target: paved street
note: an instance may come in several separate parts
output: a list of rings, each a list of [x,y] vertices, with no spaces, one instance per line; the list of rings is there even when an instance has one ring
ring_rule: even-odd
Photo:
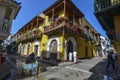
[[[63,63],[58,64],[61,66],[57,66],[50,68],[52,67],[47,68],[47,71],[43,73],[41,73],[41,75],[47,77],[47,78],[52,80],[52,79],[54,80],[53,78],[57,78],[58,79],[54,79],[56,80],[60,79],[61,80],[104,80],[104,78],[108,78],[105,80],[109,80],[109,79],[111,80],[120,79],[120,77],[116,76],[117,74],[118,73],[114,73],[111,69],[108,71],[107,72],[105,68],[106,66],[106,58],[104,57],[105,58],[101,57],[97,57],[95,58],[82,60],[78,60],[77,64],[69,63],[71,64],[66,63],[67,62]],[[68,64],[68,65],[65,66],[61,64],[65,64],[65,63]]]
[[[19,57],[20,56],[9,55],[8,58],[7,57],[11,70],[12,73],[9,79],[7,80],[14,80],[12,79],[23,80],[104,80],[105,77],[110,78],[106,80],[110,80],[109,79],[111,80],[120,79],[117,74],[119,73],[114,73],[110,68],[107,72],[105,68],[106,66],[106,58],[104,57],[98,57],[89,59],[79,60],[76,62],[78,63],[68,62],[59,63],[58,66],[45,65],[44,63],[39,62],[40,67],[39,68],[39,72],[38,76],[27,77],[23,77],[21,74],[21,65],[23,61],[24,63],[25,58]]]

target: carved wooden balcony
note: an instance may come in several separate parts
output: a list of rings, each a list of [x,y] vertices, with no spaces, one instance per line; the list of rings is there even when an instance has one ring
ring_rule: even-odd
[[[68,19],[63,17],[61,18],[60,18],[56,21],[50,25],[49,26],[45,26],[44,29],[44,34],[49,35],[55,34],[63,32],[64,29],[67,33],[68,32],[79,33],[80,35],[81,31],[81,27],[80,29],[81,26],[77,24],[73,23],[69,23]]]
[[[31,31],[28,31],[21,36],[22,42],[30,40],[35,39],[41,38],[42,33],[39,29],[35,29]]]
[[[34,38],[41,38],[42,32],[38,29],[36,29],[32,31],[32,33],[31,37]]]

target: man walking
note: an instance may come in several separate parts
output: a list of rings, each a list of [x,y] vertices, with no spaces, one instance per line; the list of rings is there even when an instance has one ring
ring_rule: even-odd
[[[114,53],[113,52],[109,52],[107,58],[107,65],[106,69],[108,69],[111,64],[113,70],[115,71],[115,61],[113,55]]]

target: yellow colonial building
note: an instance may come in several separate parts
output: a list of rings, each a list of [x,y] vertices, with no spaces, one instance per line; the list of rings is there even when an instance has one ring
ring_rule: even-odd
[[[18,54],[20,54],[24,56],[28,56],[28,55],[33,52],[37,55],[35,56],[41,56],[39,55],[40,51],[40,41],[42,37],[42,30],[41,32],[40,28],[43,27],[43,23],[44,19],[42,17],[36,16],[34,18],[19,30],[16,35],[17,35],[17,44],[19,44],[18,49]]]
[[[40,57],[44,59],[51,59],[59,61],[68,61],[69,59],[68,54],[70,53],[77,52],[77,59],[82,58],[88,58],[95,57],[96,55],[96,51],[99,50],[100,44],[100,35],[91,25],[84,17],[83,13],[75,6],[71,0],[57,0],[57,1],[45,10],[43,12],[41,15],[35,17],[18,31],[16,35],[18,36],[17,43],[19,44],[18,49],[18,53],[24,55],[28,55],[33,52],[37,55],[36,56]]]

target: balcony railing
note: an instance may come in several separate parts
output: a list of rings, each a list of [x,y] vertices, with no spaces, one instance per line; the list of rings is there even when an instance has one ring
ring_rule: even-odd
[[[56,21],[52,23],[48,26],[45,26],[44,29],[44,33],[47,34],[47,33],[52,32],[56,30],[60,31],[58,29],[62,28],[60,27],[65,27],[65,29],[68,29],[74,32],[80,32],[80,27],[82,27],[78,24],[74,23],[70,23],[68,19],[63,17],[61,18],[60,18]]]
[[[17,38],[19,39],[16,40],[23,41],[24,41],[32,39],[41,38],[42,33],[41,32],[39,29],[35,29],[31,31],[27,31],[26,33],[22,33],[24,34]]]
[[[107,8],[107,9],[115,6],[120,5],[120,0],[109,0],[109,2],[105,2],[108,0],[105,1],[105,0],[102,1],[100,0],[94,4],[95,8],[95,11],[100,11]],[[99,3],[99,1],[100,1],[100,2]]]

